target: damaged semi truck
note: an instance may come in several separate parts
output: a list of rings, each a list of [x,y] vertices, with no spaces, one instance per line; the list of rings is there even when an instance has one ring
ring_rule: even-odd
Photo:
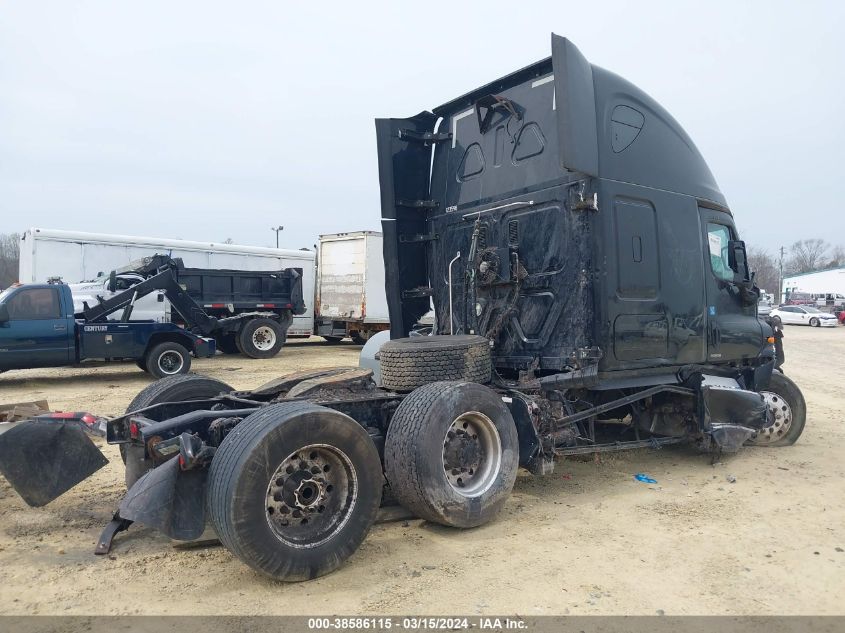
[[[775,366],[774,333],[756,314],[757,292],[732,215],[705,162],[683,129],[661,106],[629,82],[588,62],[570,41],[552,35],[552,56],[414,118],[376,120],[387,293],[393,338],[378,351],[382,384],[377,386],[369,369],[343,368],[294,374],[247,392],[201,376],[172,377],[153,384],[136,396],[126,415],[107,421],[107,441],[121,445],[129,490],[98,548],[106,552],[114,534],[136,520],[178,539],[196,539],[209,522],[225,546],[250,567],[279,580],[305,580],[338,568],[356,549],[373,525],[384,491],[423,519],[464,529],[486,523],[503,507],[521,466],[538,475],[550,472],[558,456],[687,442],[714,453],[736,451],[743,445],[781,446],[794,443],[804,428],[806,410],[800,390]],[[32,422],[2,435],[31,447],[29,451],[0,450],[0,465],[12,484],[34,506],[49,502],[100,466],[99,452],[81,432],[73,433],[75,457],[60,477],[36,477],[57,447],[51,425]],[[434,336],[409,336],[409,330],[433,303],[437,317]]]

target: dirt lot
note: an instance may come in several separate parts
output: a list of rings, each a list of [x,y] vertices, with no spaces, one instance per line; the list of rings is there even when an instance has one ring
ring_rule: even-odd
[[[29,509],[0,478],[0,614],[355,614],[359,613],[426,614],[726,614],[845,614],[845,473],[843,417],[845,410],[845,328],[818,330],[787,326],[787,370],[803,389],[810,410],[806,432],[794,448],[748,449],[713,466],[706,457],[682,448],[629,452],[600,460],[558,462],[555,474],[542,479],[522,474],[501,518],[473,531],[456,531],[418,521],[377,525],[355,556],[336,573],[311,582],[290,585],[264,580],[219,547],[175,549],[167,538],[136,525],[117,537],[111,557],[94,557],[95,540],[123,493],[121,461],[114,447],[105,448],[111,464],[44,509]],[[149,379],[131,364],[95,368],[18,371],[0,376],[0,403],[47,398],[53,408],[118,414]],[[277,375],[304,368],[357,364],[358,346],[330,346],[310,341],[288,345],[277,358],[262,362],[230,356],[195,362],[195,371],[219,378],[239,388],[252,388]],[[633,479],[636,472],[648,473],[659,482],[649,486]]]

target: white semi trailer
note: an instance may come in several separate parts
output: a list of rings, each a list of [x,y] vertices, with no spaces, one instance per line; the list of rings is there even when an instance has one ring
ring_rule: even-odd
[[[19,281],[26,283],[41,283],[55,277],[69,283],[95,280],[116,269],[151,255],[160,254],[182,259],[186,267],[195,268],[258,271],[274,271],[286,268],[301,268],[303,272],[302,289],[307,312],[293,317],[293,322],[288,331],[288,336],[307,336],[314,333],[314,305],[313,300],[315,289],[315,252],[308,250],[280,249],[193,241],[32,228],[22,234],[20,249]]]
[[[349,335],[355,343],[363,343],[375,333],[389,328],[389,317],[385,289],[385,276],[382,233],[373,231],[359,231],[345,233],[321,235],[319,239],[315,307],[315,333],[322,336],[331,342],[338,342]]]

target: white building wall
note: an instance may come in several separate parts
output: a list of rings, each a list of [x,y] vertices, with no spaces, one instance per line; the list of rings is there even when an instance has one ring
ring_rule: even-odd
[[[794,291],[810,293],[841,294],[845,295],[845,267],[829,270],[784,277],[782,290],[792,292]]]

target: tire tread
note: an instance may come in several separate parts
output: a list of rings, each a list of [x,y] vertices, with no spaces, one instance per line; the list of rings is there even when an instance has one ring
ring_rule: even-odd
[[[416,447],[425,428],[425,414],[439,396],[457,383],[452,381],[438,381],[419,387],[403,400],[392,418],[388,431],[384,452],[385,471],[393,493],[401,504],[421,518],[429,521],[440,522],[439,516],[435,513],[421,484],[421,478],[417,475],[416,458]]]
[[[440,381],[461,380],[483,384],[489,383],[492,372],[491,353],[488,340],[480,336],[465,336],[457,337],[439,336],[429,341],[418,341],[411,339],[397,339],[385,343],[379,352],[382,379],[382,383],[386,388],[402,392],[408,392],[427,384]],[[445,339],[456,338],[454,342]]]
[[[518,437],[515,425],[509,412],[496,393],[485,386],[466,381],[437,381],[418,388],[405,398],[395,412],[388,429],[384,451],[385,472],[393,494],[401,504],[425,520],[453,527],[475,527],[495,518],[515,483],[518,464]],[[446,427],[441,427],[444,406],[450,416],[470,410],[478,405],[481,412],[486,410],[497,427],[501,441],[503,462],[497,484],[471,501],[456,497],[446,479],[438,476],[438,467],[442,475],[442,465],[438,459],[436,466],[427,461],[432,458],[432,450],[442,449],[441,445],[432,446],[432,441],[439,442],[439,432],[445,433]],[[491,409],[491,402],[497,405]]]

